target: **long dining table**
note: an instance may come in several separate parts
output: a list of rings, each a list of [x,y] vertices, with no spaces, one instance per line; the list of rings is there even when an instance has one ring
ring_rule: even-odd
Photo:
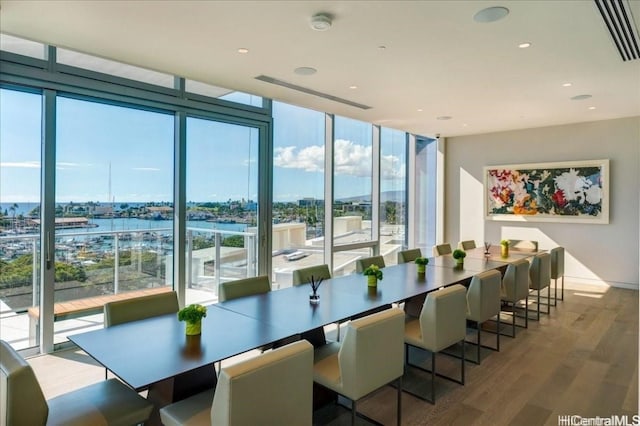
[[[384,267],[384,278],[374,287],[368,287],[366,278],[358,273],[324,280],[319,289],[320,301],[316,304],[309,302],[310,287],[306,284],[209,305],[200,336],[186,336],[184,323],[179,322],[176,315],[164,315],[70,336],[70,340],[132,388],[139,391],[147,388],[158,406],[181,399],[206,388],[215,386],[215,363],[253,349],[264,347],[276,342],[294,338],[332,323],[344,321],[362,314],[457,283],[468,283],[474,275],[485,270],[502,268],[508,263],[495,260],[467,258],[463,267],[456,267],[453,258],[443,256],[431,259],[424,275],[417,274],[414,262]]]

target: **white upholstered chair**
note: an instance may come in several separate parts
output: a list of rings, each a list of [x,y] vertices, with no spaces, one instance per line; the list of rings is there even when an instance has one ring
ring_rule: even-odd
[[[551,262],[551,273],[550,278],[554,280],[554,306],[556,305],[558,297],[557,280],[561,277],[561,291],[559,299],[564,301],[564,276],[565,254],[565,249],[562,247],[556,247],[550,250]]]
[[[464,251],[471,250],[476,248],[476,245],[474,240],[468,240],[464,241],[460,241],[458,244],[458,248],[464,250]]]
[[[501,292],[501,301],[507,305],[511,305],[512,309],[512,332],[510,337],[515,337],[516,333],[516,304],[521,301],[525,301],[524,307],[525,311],[525,323],[524,328],[528,328],[528,314],[529,278],[529,262],[525,259],[520,259],[509,264],[502,279]]]
[[[495,348],[488,348],[499,351],[500,347],[500,318],[501,302],[500,298],[501,282],[501,275],[499,271],[495,270],[489,270],[473,276],[467,291],[467,303],[468,309],[466,319],[476,323],[477,333],[477,350],[476,363],[481,364],[481,331],[482,329],[481,324],[495,317],[497,322],[496,337],[496,344]]]
[[[413,262],[417,257],[422,257],[422,253],[420,248],[415,248],[413,249],[409,249],[397,252],[397,263],[399,264]]]
[[[109,302],[104,305],[104,326],[109,327],[120,324],[172,313],[177,313],[179,309],[177,295],[175,291],[168,292]]]
[[[384,258],[381,256],[371,256],[373,257],[361,258],[356,260],[356,272],[361,273],[368,267],[375,264],[380,268],[384,268],[385,266]]]
[[[536,318],[538,322],[541,313],[550,314],[550,306],[548,302],[544,304],[548,307],[546,311],[541,311],[541,292],[547,287],[547,301],[550,301],[550,291],[551,257],[549,253],[538,253],[532,260],[529,269],[529,288],[536,291],[537,296],[536,303],[537,307]]]
[[[314,381],[319,384],[351,400],[352,425],[354,424],[357,411],[356,405],[358,400],[392,381],[398,381],[397,406],[397,424],[400,425],[401,409],[401,394],[402,388],[401,379],[404,371],[403,358],[403,339],[404,313],[401,309],[393,308],[349,322],[342,343],[333,343],[316,349],[314,357]]]
[[[145,422],[152,412],[153,405],[134,391],[116,379],[105,380],[53,398],[46,401],[32,368],[7,342],[0,340],[0,424],[14,426],[34,426],[55,425],[78,426],[134,425]]]
[[[461,379],[457,380],[446,376],[441,376],[460,384],[464,384],[465,371],[464,367],[465,359],[466,314],[467,310],[466,290],[464,286],[458,284],[428,293],[419,318],[408,320],[405,324],[405,345],[411,346],[431,351],[431,371],[409,363],[409,347],[406,348],[406,364],[431,373],[431,398],[426,397],[405,389],[407,392],[435,404],[436,353],[462,341],[461,368]]]
[[[285,425],[312,425],[313,365],[313,346],[306,341],[301,340],[227,367],[223,367],[215,389],[200,393],[160,409],[161,422],[166,426],[183,425],[187,426],[206,425],[220,426]]]
[[[433,252],[433,256],[435,257],[453,253],[452,252],[451,245],[448,243],[444,243],[446,244],[435,245],[432,250]]]
[[[272,290],[268,276],[265,275],[259,276],[220,283],[218,299],[221,302],[251,295],[266,293]]]

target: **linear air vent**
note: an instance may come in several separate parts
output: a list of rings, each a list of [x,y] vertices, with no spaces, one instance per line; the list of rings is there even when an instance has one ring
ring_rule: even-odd
[[[640,59],[640,39],[638,29],[631,11],[631,6],[628,0],[594,0],[598,8],[606,26],[620,54],[623,61],[627,61]],[[635,19],[640,19],[640,16],[636,16]]]
[[[277,85],[301,92],[311,95],[320,97],[325,99],[344,104],[350,106],[365,110],[371,109],[372,107],[354,102],[349,100],[338,97],[300,86],[268,76],[262,75],[255,77],[258,80]]]

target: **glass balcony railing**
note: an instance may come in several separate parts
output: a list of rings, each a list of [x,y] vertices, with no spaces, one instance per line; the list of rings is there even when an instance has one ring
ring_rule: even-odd
[[[57,307],[67,309],[65,316],[56,314],[54,330],[56,342],[65,341],[67,335],[102,326],[101,300],[107,300],[109,295],[140,291],[173,285],[173,237],[171,228],[159,228],[150,230],[126,230],[103,232],[73,232],[57,231],[55,239],[55,288],[54,299]],[[40,280],[39,271],[40,235],[32,233],[0,236],[0,334],[15,347],[21,349],[37,344],[37,331],[39,316]],[[257,268],[257,238],[255,233],[201,228],[187,228],[186,261],[186,303],[211,303],[217,301],[218,285],[222,282],[256,275]],[[74,316],[69,303],[82,300],[84,305],[97,304],[94,308]]]

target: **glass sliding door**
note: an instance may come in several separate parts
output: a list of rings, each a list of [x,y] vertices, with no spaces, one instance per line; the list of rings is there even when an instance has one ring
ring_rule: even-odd
[[[4,89],[0,89],[0,178],[0,336],[18,350],[39,345],[37,329],[40,319],[38,314],[40,298],[40,235],[39,231],[40,207],[40,198],[42,95]]]
[[[102,304],[115,294],[128,292],[131,296],[164,291],[173,285],[171,260],[173,251],[173,199],[174,119],[173,115],[62,97],[57,97],[55,232],[55,304],[68,312],[65,318],[54,318],[54,343],[64,341],[69,334],[102,326]],[[76,301],[88,308],[82,312],[75,311],[68,302]]]
[[[324,220],[325,114],[318,112],[274,101],[273,105],[274,129],[273,205],[272,214],[272,280],[275,288],[284,288],[292,285],[292,272],[297,269],[326,263],[324,259]]]
[[[259,132],[257,128],[191,117],[187,117],[186,163],[187,238],[186,257],[186,303],[216,301],[220,282],[255,276],[258,270],[258,182]]]
[[[407,148],[407,136],[405,132],[395,130],[387,128],[381,128],[380,203],[380,252],[385,258],[385,264],[397,264],[397,251],[403,249],[405,243],[407,214],[406,210],[407,200],[407,178],[406,174],[407,166],[406,160]]]

